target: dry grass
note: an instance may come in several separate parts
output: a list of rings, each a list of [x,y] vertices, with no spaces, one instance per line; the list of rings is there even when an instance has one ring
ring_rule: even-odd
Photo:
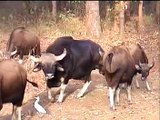
[[[0,24],[0,50],[4,51],[6,47],[6,44],[12,30],[16,27],[20,26],[24,26],[28,28],[28,29],[32,31],[40,38],[42,51],[46,51],[45,50],[49,44],[50,44],[58,37],[66,35],[70,35],[74,37],[76,39],[90,39],[101,45],[103,49],[107,52],[107,50],[111,47],[115,45],[121,44],[124,41],[126,45],[128,45],[132,43],[140,43],[145,50],[150,61],[153,57],[156,62],[156,64],[154,69],[156,72],[159,68],[158,58],[160,54],[159,55],[159,50],[158,41],[160,37],[157,25],[154,25],[151,21],[151,19],[147,18],[146,23],[144,30],[141,34],[141,38],[139,33],[137,33],[136,28],[136,24],[135,19],[130,19],[133,21],[128,22],[126,27],[126,31],[123,37],[119,35],[119,33],[115,31],[113,31],[111,26],[107,23],[103,22],[102,24],[103,28],[102,34],[100,38],[95,38],[91,36],[87,36],[85,32],[86,28],[84,21],[79,20],[79,18],[77,18],[69,16],[61,15],[61,18],[56,24],[51,18],[48,14],[46,15],[42,16],[32,16],[28,17],[24,16],[10,16],[10,17],[3,20]],[[30,85],[27,85],[24,102],[25,103],[30,99],[31,99],[39,93],[45,90],[45,86],[44,77],[42,71],[41,71],[37,73],[28,72],[28,78],[32,81],[33,81],[37,82],[39,86],[39,90],[35,89]],[[24,63],[24,66],[26,66],[26,63]],[[7,111],[4,111],[4,115],[5,113]],[[1,113],[3,114],[3,110]]]

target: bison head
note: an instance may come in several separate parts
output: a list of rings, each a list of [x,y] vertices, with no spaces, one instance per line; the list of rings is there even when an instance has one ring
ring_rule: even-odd
[[[57,56],[51,53],[42,53],[40,57],[38,58],[33,57],[35,56],[31,56],[31,60],[35,63],[36,63],[36,64],[33,69],[34,72],[38,71],[42,69],[45,75],[46,80],[47,79],[50,79],[54,77],[54,74],[56,70],[63,71],[64,71],[64,70],[61,65],[56,61],[58,61],[62,60],[66,55],[67,52],[65,48],[62,54]]]
[[[144,80],[146,79],[149,74],[150,69],[154,66],[154,62],[153,60],[152,64],[142,63],[139,61],[139,65],[135,65],[136,69],[139,70],[142,76],[141,79]]]

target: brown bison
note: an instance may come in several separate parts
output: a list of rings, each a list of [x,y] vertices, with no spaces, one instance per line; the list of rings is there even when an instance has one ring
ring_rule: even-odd
[[[15,110],[18,110],[18,120],[21,120],[21,108],[24,95],[26,84],[28,82],[32,84],[33,86],[38,87],[36,83],[32,82],[27,79],[27,74],[25,70],[20,64],[13,60],[4,60],[0,62],[0,111],[2,108],[4,103],[12,103],[13,105],[12,115],[12,119],[16,119],[17,117],[16,113],[17,111]]]
[[[140,45],[138,44],[134,46],[138,46],[133,50],[136,52],[132,52],[129,48],[124,45],[116,46],[112,47],[109,52],[104,55],[103,56],[103,66],[100,72],[101,73],[105,76],[109,89],[109,90],[110,108],[115,109],[114,97],[116,92],[116,101],[118,105],[119,103],[119,98],[120,88],[120,84],[122,84],[126,83],[127,85],[128,101],[131,102],[131,85],[133,77],[134,76],[139,72],[143,75],[141,76],[146,78],[148,75],[149,70],[154,66],[154,64],[150,65],[148,65],[148,60],[142,49],[140,49]],[[146,71],[147,73],[147,74],[145,73]],[[140,60],[140,64],[139,62]]]
[[[150,63],[149,65],[148,60],[146,53],[145,53],[143,48],[138,44],[131,44],[133,45],[129,46],[129,49],[130,53],[132,56],[135,62],[137,70],[137,73],[141,74],[141,80],[145,81],[146,83],[147,90],[151,91],[149,90],[151,90],[149,85],[147,81],[147,78],[149,74],[149,72],[154,65],[154,60],[151,65]],[[139,89],[139,84],[137,78],[136,81],[136,85]]]
[[[20,57],[20,63],[22,63],[23,56],[26,55],[30,55],[28,54],[34,55],[38,55],[39,57],[41,52],[40,47],[40,41],[36,35],[26,29],[27,28],[22,27],[18,27],[14,29],[11,34],[7,44],[7,48],[6,51],[10,53],[11,52],[16,51],[16,55],[19,55]],[[13,56],[10,57],[13,58]]]

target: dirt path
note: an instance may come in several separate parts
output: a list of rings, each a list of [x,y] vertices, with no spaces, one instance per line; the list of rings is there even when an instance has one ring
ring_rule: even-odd
[[[97,73],[97,71],[93,71],[92,76],[92,82],[86,95],[80,99],[75,98],[79,90],[82,88],[83,82],[74,80],[70,80],[69,84],[65,92],[66,96],[64,102],[60,104],[56,103],[52,103],[48,101],[44,83],[43,78],[43,72],[35,73],[29,73],[28,75],[30,80],[38,82],[39,86],[39,90],[36,89],[29,85],[27,85],[26,93],[25,94],[24,105],[22,109],[22,116],[23,120],[35,120],[39,119],[46,120],[159,120],[159,116],[160,112],[159,110],[160,106],[159,97],[159,83],[160,79],[159,72],[159,51],[160,50],[158,45],[157,40],[160,39],[155,37],[155,32],[147,29],[151,31],[147,35],[143,35],[143,38],[141,44],[145,50],[149,59],[149,61],[153,58],[155,61],[155,65],[150,72],[148,79],[150,85],[152,90],[151,92],[148,92],[145,87],[144,83],[140,80],[140,89],[137,89],[133,80],[132,93],[132,104],[130,105],[128,104],[127,99],[126,91],[122,89],[120,96],[120,105],[115,107],[118,109],[115,111],[111,111],[109,108],[109,103],[107,95],[107,91],[106,82],[103,76]],[[40,116],[38,115],[33,107],[33,102],[35,101],[34,96],[40,95],[41,104],[47,111],[48,115]],[[3,108],[0,112],[0,120],[10,120],[12,108],[12,104],[4,104]],[[1,34],[0,38],[5,39],[0,43],[0,48],[5,49],[4,45],[6,45],[7,35]],[[47,48],[43,45],[48,45],[51,41],[42,41],[43,48]],[[104,45],[106,44],[102,44],[102,46]],[[54,90],[53,93],[54,95]]]
[[[66,98],[63,103],[60,104],[56,103],[50,103],[47,99],[46,94],[47,96],[46,92],[40,94],[41,102],[40,102],[44,107],[47,111],[47,115],[42,116],[38,115],[33,107],[33,105],[34,99],[28,102],[23,108],[23,119],[26,120],[35,120],[39,119],[46,120],[52,119],[50,120],[128,120],[132,119],[143,120],[158,120],[159,118],[159,79],[157,72],[153,69],[151,74],[149,77],[149,82],[151,86],[152,90],[152,92],[148,92],[145,87],[143,83],[143,82],[140,81],[141,88],[139,89],[136,88],[134,83],[133,81],[132,92],[132,98],[133,102],[130,106],[127,102],[126,90],[121,90],[120,101],[120,105],[118,106],[116,111],[111,111],[109,108],[109,102],[107,96],[107,90],[106,83],[104,77],[100,75],[95,71],[92,75],[92,79],[93,81],[87,93],[83,98],[79,99],[75,98],[75,97],[82,86],[83,82],[79,81],[71,80],[68,87],[67,86],[66,94]],[[0,116],[4,116],[0,118],[0,119],[5,120],[9,119],[10,117],[11,109],[11,105],[5,105],[1,112]],[[7,114],[5,115],[2,114]]]

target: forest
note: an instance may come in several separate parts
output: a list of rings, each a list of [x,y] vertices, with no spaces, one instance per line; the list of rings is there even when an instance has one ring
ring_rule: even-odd
[[[120,96],[120,105],[116,106],[116,112],[109,109],[108,89],[105,77],[96,70],[93,71],[91,76],[92,82],[83,98],[78,99],[75,97],[82,87],[85,82],[74,80],[69,82],[65,92],[65,99],[63,103],[50,102],[47,98],[47,93],[44,79],[44,75],[42,71],[34,73],[28,67],[28,60],[25,56],[23,66],[27,71],[28,78],[32,81],[38,83],[38,89],[29,84],[26,86],[22,110],[22,120],[35,120],[39,119],[48,120],[48,119],[55,120],[129,120],[133,119],[142,120],[159,120],[159,91],[160,69],[160,1],[81,1],[75,0],[73,1],[0,1],[0,51],[5,51],[6,49],[7,42],[13,30],[18,27],[24,27],[33,32],[40,40],[41,52],[45,52],[46,48],[55,41],[58,37],[67,36],[72,36],[75,40],[89,39],[97,43],[107,52],[114,46],[124,44],[127,46],[138,43],[144,50],[148,58],[150,64],[153,60],[155,64],[151,70],[147,79],[151,88],[151,91],[147,91],[143,81],[139,80],[140,88],[138,89],[134,80],[133,81],[131,92],[133,101],[132,105],[127,103],[126,91],[122,89]],[[2,109],[0,111],[0,120],[7,120],[11,118],[12,108],[12,104],[4,104]],[[40,96],[40,104],[46,109],[47,113],[46,115],[39,115],[33,106],[35,100],[34,96]],[[52,90],[56,100],[58,97],[58,93],[57,95],[58,87]],[[140,79],[140,76],[136,76],[136,79]]]

